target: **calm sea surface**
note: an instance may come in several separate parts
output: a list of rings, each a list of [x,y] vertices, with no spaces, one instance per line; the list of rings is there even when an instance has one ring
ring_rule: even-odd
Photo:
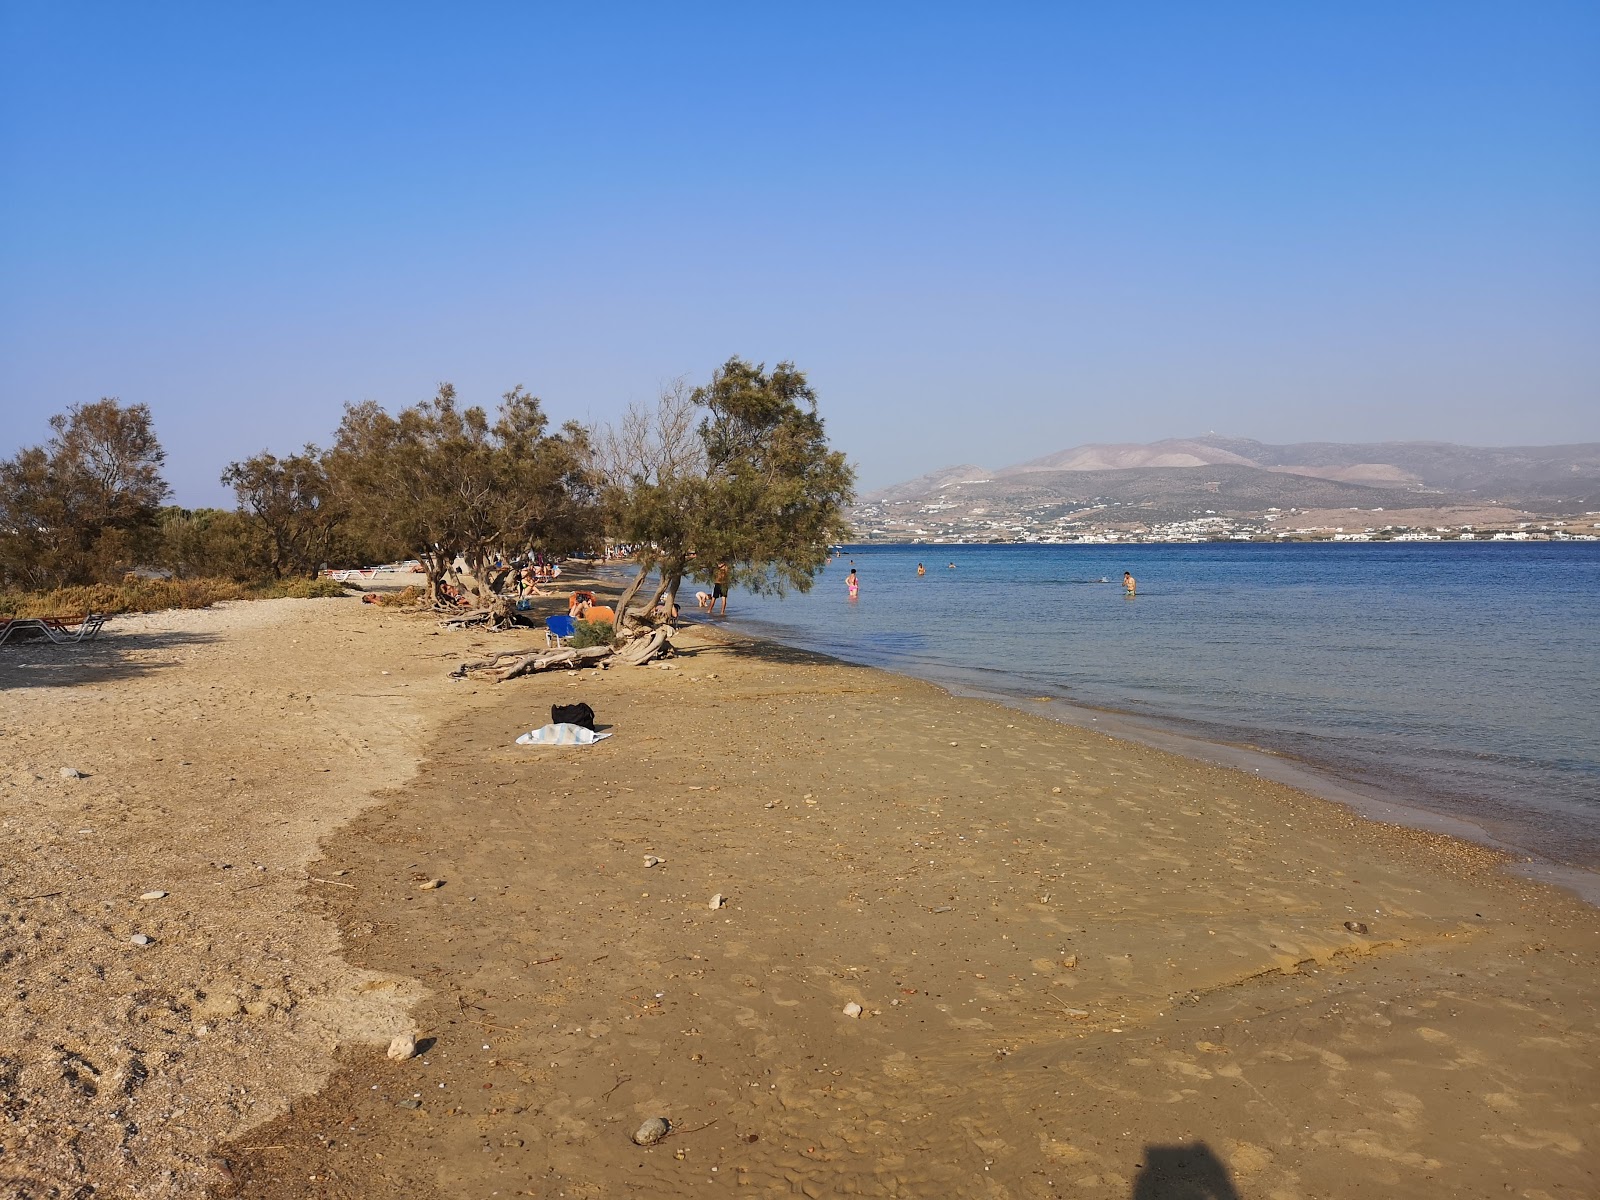
[[[819,576],[811,593],[766,599],[735,589],[731,623],[775,640],[954,686],[1015,699],[1046,697],[1136,717],[1135,725],[1183,733],[1217,743],[1246,743],[1291,757],[1355,791],[1469,819],[1495,837],[1560,863],[1600,868],[1600,543],[1399,543],[1274,545],[1241,543],[1131,546],[914,546],[854,548]],[[1124,568],[1138,577],[1138,598],[1125,599],[1119,581]],[[852,561],[860,576],[860,599],[847,599],[845,577]]]

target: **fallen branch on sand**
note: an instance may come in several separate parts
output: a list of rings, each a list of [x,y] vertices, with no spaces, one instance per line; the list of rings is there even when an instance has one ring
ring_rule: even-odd
[[[562,647],[556,649],[504,651],[482,660],[461,663],[452,674],[462,679],[474,671],[487,671],[496,683],[529,674],[556,669],[574,669],[590,666],[608,667],[614,662],[641,667],[670,649],[671,626],[661,625],[646,634],[625,642],[621,647],[597,646],[580,648]]]

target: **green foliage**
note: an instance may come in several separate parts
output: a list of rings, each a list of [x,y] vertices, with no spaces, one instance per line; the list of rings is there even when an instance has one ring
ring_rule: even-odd
[[[245,513],[219,509],[189,510],[171,506],[160,509],[158,546],[154,561],[180,578],[230,578],[242,581],[258,576],[264,552],[261,532]]]
[[[609,646],[614,643],[616,635],[614,626],[609,622],[579,620],[574,622],[572,635],[567,644],[573,648],[579,649],[596,646]]]
[[[0,461],[0,587],[39,589],[83,584],[115,578],[128,568],[149,560],[158,542],[157,508],[169,490],[159,471],[165,457],[154,432],[147,405],[122,406],[112,397],[74,407],[49,419],[54,434],[46,446],[22,449],[13,459]]]
[[[232,463],[222,472],[221,482],[234,488],[242,513],[249,513],[259,533],[258,548],[265,551],[263,566],[275,579],[290,574],[313,576],[338,541],[345,514],[333,499],[334,489],[319,450],[308,443],[300,453],[279,458],[265,451],[247,460]]]
[[[728,563],[733,582],[758,592],[805,591],[826,560],[829,545],[849,535],[844,511],[853,498],[854,474],[843,454],[829,449],[813,389],[793,363],[781,363],[771,371],[734,357],[717,370],[708,384],[686,393],[681,384],[663,394],[654,411],[634,408],[602,440],[609,531],[617,540],[634,544],[641,573],[618,602],[621,615],[643,579],[658,569],[664,585],[673,588],[689,568],[708,581],[719,563]]]
[[[495,423],[481,407],[458,407],[454,388],[446,383],[435,397],[392,416],[372,402],[347,407],[326,466],[337,499],[347,507],[355,530],[376,545],[388,544],[423,561],[434,592],[457,556],[463,557],[477,579],[485,578],[485,566],[498,553],[514,554],[534,548],[563,554],[597,544],[601,530],[594,508],[587,433],[574,423],[551,435],[539,401],[519,387],[504,395]]]

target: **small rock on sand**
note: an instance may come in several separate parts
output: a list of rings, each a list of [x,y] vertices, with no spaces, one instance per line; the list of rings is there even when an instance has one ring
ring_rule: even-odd
[[[394,1037],[387,1050],[387,1057],[396,1061],[405,1061],[414,1057],[418,1051],[415,1036],[412,1032],[405,1032]]]
[[[142,893],[138,898],[143,901],[150,901],[165,898],[169,895],[166,891],[159,890],[152,890]]]
[[[719,909],[726,903],[726,899],[721,893],[717,893],[709,901],[709,908],[713,910]]]
[[[134,945],[142,947],[150,945],[152,940],[149,936],[142,934],[133,934],[129,941]]]
[[[844,1015],[853,1018],[860,1018],[864,1010],[862,1006],[855,1002],[850,1002],[844,1007],[843,1011]]]
[[[1363,935],[1368,933],[1368,927],[1365,923],[1354,921],[1348,921],[1344,923],[1344,928],[1350,932]]]
[[[644,858],[644,866],[647,868],[652,868],[659,865],[665,861],[663,859],[654,855],[646,855]]]
[[[670,1123],[666,1118],[656,1117],[648,1119],[640,1126],[632,1136],[632,1140],[636,1145],[647,1146],[655,1144],[665,1138],[670,1131]]]
[[[66,779],[78,779],[87,778],[87,774],[78,769],[69,767],[62,767],[59,773],[61,778]]]
[[[435,890],[444,886],[444,880],[436,878],[420,884],[418,890]]]

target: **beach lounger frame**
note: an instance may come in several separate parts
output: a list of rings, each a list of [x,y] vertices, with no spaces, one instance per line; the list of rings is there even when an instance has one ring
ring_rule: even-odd
[[[30,632],[41,633],[53,644],[73,644],[94,640],[107,619],[104,614],[91,613],[81,616],[22,618],[0,618],[0,645],[13,637]]]

